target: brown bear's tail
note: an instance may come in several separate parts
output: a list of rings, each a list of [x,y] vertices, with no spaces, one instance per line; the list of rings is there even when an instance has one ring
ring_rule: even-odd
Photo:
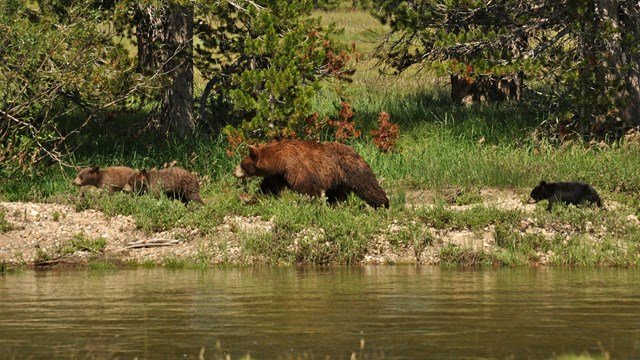
[[[367,166],[365,167],[359,167],[355,174],[351,174],[354,176],[347,176],[347,178],[351,180],[347,187],[353,190],[354,193],[371,206],[376,209],[380,207],[389,208],[389,200],[384,189],[380,186],[372,170]]]

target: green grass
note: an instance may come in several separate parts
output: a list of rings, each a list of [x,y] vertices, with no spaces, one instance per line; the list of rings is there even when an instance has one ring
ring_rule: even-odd
[[[87,265],[87,269],[93,271],[115,271],[119,269],[119,266],[115,264],[108,261],[100,260],[93,260],[95,261],[90,261]]]
[[[0,208],[0,233],[6,232],[11,230],[14,228],[12,224],[6,219],[6,211],[2,208]]]
[[[86,251],[97,254],[103,252],[107,244],[107,240],[101,237],[93,239],[86,237],[83,233],[79,233],[74,235],[66,245],[62,247],[60,252],[63,254],[71,254],[78,251]]]
[[[461,229],[478,230],[487,227],[488,225],[503,224],[515,225],[523,216],[522,213],[516,210],[503,210],[492,207],[487,207],[478,205],[466,210],[455,210],[441,206],[426,208],[420,208],[415,211],[415,216],[424,223],[436,229]]]

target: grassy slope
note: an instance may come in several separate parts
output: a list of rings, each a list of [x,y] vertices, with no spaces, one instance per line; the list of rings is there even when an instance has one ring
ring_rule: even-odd
[[[75,171],[53,167],[37,178],[9,181],[0,193],[2,200],[72,201],[78,209],[97,207],[110,214],[133,214],[141,228],[151,232],[177,226],[200,227],[205,233],[213,230],[227,214],[254,215],[275,219],[278,231],[266,239],[248,239],[245,245],[253,251],[265,253],[276,261],[295,261],[352,263],[361,258],[372,238],[385,232],[391,223],[424,224],[445,229],[453,226],[472,230],[496,225],[496,238],[501,237],[504,250],[492,255],[476,254],[470,258],[479,263],[523,264],[535,260],[535,251],[548,250],[557,255],[557,264],[584,264],[638,265],[634,251],[622,252],[606,257],[584,250],[590,246],[580,230],[586,222],[617,225],[599,246],[609,252],[610,244],[624,242],[624,248],[637,249],[640,234],[637,227],[619,220],[637,212],[638,202],[633,196],[640,191],[640,147],[618,147],[602,149],[572,143],[557,149],[531,135],[545,116],[529,112],[526,107],[513,104],[464,108],[454,106],[448,97],[446,81],[425,73],[405,74],[399,77],[379,76],[370,53],[384,28],[364,12],[319,13],[326,22],[333,22],[346,29],[340,40],[356,43],[359,54],[354,84],[342,87],[343,95],[352,103],[356,121],[365,134],[374,126],[380,111],[386,111],[401,128],[397,151],[391,154],[380,154],[367,136],[351,144],[370,164],[390,194],[393,209],[377,212],[361,208],[361,202],[355,199],[344,206],[333,209],[293,194],[286,194],[284,199],[264,199],[254,206],[244,206],[239,197],[244,191],[255,192],[256,182],[240,186],[230,174],[240,158],[229,158],[225,153],[225,143],[221,139],[197,138],[187,143],[138,138],[104,130],[86,137],[75,155],[74,162],[80,165],[97,164],[102,166],[121,164],[141,168],[149,168],[173,160],[203,176],[202,194],[207,204],[204,208],[186,209],[179,204],[124,196],[76,198],[77,191],[70,183]],[[561,209],[548,215],[541,204],[536,212],[533,226],[569,226],[578,229],[569,235],[571,241],[523,236],[516,231],[524,216],[517,211],[507,211],[485,206],[463,212],[453,211],[443,204],[433,209],[409,209],[404,207],[407,192],[428,189],[439,191],[454,187],[473,189],[489,187],[529,189],[540,181],[583,180],[592,183],[606,200],[615,199],[623,205],[603,215],[589,210]],[[306,228],[323,228],[329,247],[318,242],[306,244],[306,253],[294,255],[287,252],[287,241],[293,241],[290,235]],[[405,231],[396,236],[397,246],[419,246],[430,241],[426,235],[416,241],[414,232]],[[442,259],[452,263],[467,262],[466,249],[444,247]],[[317,110],[326,114],[336,110],[327,93],[317,95]],[[121,121],[132,121],[127,115]]]

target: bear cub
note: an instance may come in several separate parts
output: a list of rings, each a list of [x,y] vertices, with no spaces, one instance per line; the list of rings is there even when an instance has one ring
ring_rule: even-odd
[[[541,181],[532,191],[530,196],[529,203],[535,203],[546,198],[549,201],[547,210],[551,211],[554,203],[560,202],[577,205],[584,202],[595,203],[598,207],[602,207],[602,202],[597,192],[591,185],[580,182],[568,182],[546,183],[545,181]]]
[[[265,145],[255,146],[249,146],[249,155],[242,160],[233,173],[234,177],[241,178],[257,176],[263,178],[259,189],[263,193],[277,196],[285,187],[297,192],[311,196],[326,196],[330,205],[347,200],[349,193],[353,192],[368,204],[374,208],[382,207],[389,208],[389,200],[370,167],[360,155],[349,146],[333,142],[320,143],[312,141],[290,140],[284,140]]]
[[[123,191],[138,193],[137,194],[149,192],[157,197],[162,193],[166,194],[169,198],[181,200],[185,205],[192,201],[202,204],[204,203],[199,194],[199,184],[194,174],[178,166],[175,166],[158,170],[156,169],[136,171],[129,177]]]
[[[130,176],[137,172],[133,169],[125,166],[117,166],[102,168],[96,167],[87,167],[80,170],[72,183],[77,186],[94,186],[97,188],[107,187],[110,194],[123,189],[127,182]]]

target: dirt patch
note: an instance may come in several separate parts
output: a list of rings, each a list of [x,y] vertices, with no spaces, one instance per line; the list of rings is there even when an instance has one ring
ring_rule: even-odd
[[[451,188],[442,190],[417,190],[406,193],[406,207],[413,207],[436,206],[444,204],[448,206],[453,210],[458,210],[462,211],[480,205],[487,207],[492,206],[502,210],[521,210],[527,212],[534,211],[536,204],[527,204],[528,194],[527,190],[515,189],[498,189],[488,188],[476,190],[468,190],[457,188]],[[462,204],[458,205],[459,200],[470,192],[477,192],[477,196],[473,198],[477,201],[471,201],[467,204]]]

